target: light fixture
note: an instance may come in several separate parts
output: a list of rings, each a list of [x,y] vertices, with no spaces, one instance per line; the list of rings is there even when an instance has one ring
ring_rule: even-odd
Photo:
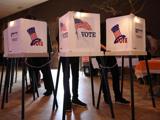
[[[86,13],[80,12],[76,12],[75,14],[75,18],[83,18],[88,16],[88,14]]]
[[[14,21],[10,21],[9,23],[9,27],[13,27],[15,23]]]
[[[135,16],[134,19],[135,24],[136,23],[140,23],[141,22],[139,18]]]

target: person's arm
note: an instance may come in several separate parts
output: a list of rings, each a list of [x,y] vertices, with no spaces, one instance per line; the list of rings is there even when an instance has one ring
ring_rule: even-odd
[[[52,45],[50,35],[49,27],[47,25],[47,50],[49,55],[49,59],[51,57],[52,47]]]
[[[104,51],[106,51],[106,45],[105,47],[102,43],[101,45],[101,49]]]

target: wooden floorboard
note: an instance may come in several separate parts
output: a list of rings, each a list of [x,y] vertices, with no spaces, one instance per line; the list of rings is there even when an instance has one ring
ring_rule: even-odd
[[[63,79],[62,73],[59,74],[61,74],[60,78],[60,82],[58,88],[58,92],[57,96],[58,102],[59,107],[58,110],[53,112],[52,110],[53,98],[53,94],[49,97],[42,96],[45,91],[43,84],[43,82],[41,88],[39,88],[40,97],[38,98],[34,101],[33,100],[32,94],[25,94],[25,119],[28,120],[61,120],[62,118],[62,114],[63,92],[63,88],[62,77]],[[102,96],[99,108],[100,109],[96,109],[92,104],[91,87],[91,83],[90,78],[85,76],[81,71],[80,73],[79,94],[79,98],[86,103],[87,103],[87,108],[80,108],[75,106],[74,105],[71,113],[67,113],[66,116],[66,120],[112,120],[109,107],[104,101]],[[135,82],[135,86],[134,84],[135,92],[135,116],[136,120],[160,120],[160,98],[156,96],[156,108],[152,108],[152,103],[149,95],[147,87],[143,85],[140,85],[136,79]],[[12,93],[9,94],[9,102],[5,104],[5,108],[4,109],[0,109],[0,120],[20,120],[21,118],[21,72],[18,72],[18,79],[16,84],[15,82],[12,89]],[[109,80],[110,87],[112,96],[113,106],[115,114],[115,120],[131,120],[131,108],[130,104],[128,105],[124,105],[118,104],[114,102],[114,97],[111,80]],[[130,100],[130,80],[125,78],[124,83],[124,97]],[[99,84],[100,82],[99,77],[94,77],[95,93],[95,101],[97,102],[99,88]],[[52,70],[53,79],[55,84],[57,70]],[[1,104],[2,99],[2,95],[1,93],[0,102]]]

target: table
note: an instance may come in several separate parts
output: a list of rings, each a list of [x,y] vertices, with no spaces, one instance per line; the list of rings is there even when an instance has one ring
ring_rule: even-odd
[[[142,78],[147,75],[147,70],[145,65],[145,61],[139,61],[135,66],[135,74],[137,78]],[[151,75],[152,74],[160,74],[160,58],[155,58],[157,59],[154,58],[150,60],[148,60],[148,62]]]

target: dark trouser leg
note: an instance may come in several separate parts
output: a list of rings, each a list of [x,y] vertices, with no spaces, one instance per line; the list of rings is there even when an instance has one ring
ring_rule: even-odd
[[[36,69],[34,69],[36,80],[37,85],[38,84],[40,79],[39,76],[39,69],[34,68]]]
[[[51,90],[52,92],[54,87],[53,86],[53,81],[51,71],[49,64],[44,67],[42,68],[41,69],[43,76],[44,85],[46,90],[51,92]]]
[[[75,99],[78,98],[78,91],[79,77],[79,57],[74,57],[70,58],[71,60],[70,59],[71,64],[72,74],[72,87],[73,97],[71,98]]]
[[[120,87],[120,80],[119,76],[120,76],[118,65],[115,66],[109,70],[111,70],[113,85],[113,91],[114,89],[115,98],[121,98]]]
[[[39,69],[35,68],[28,67],[29,72],[31,79],[31,80],[36,80],[37,84],[38,83],[38,79]],[[33,79],[33,71],[35,76],[36,79]],[[32,82],[33,82],[34,81],[32,81]],[[33,87],[33,86],[32,85],[32,87]]]
[[[114,111],[113,112],[113,107],[111,97],[109,86],[107,72],[108,72],[106,68],[102,68],[101,75],[102,73],[102,80],[103,84],[102,82],[103,86],[102,85],[103,88],[102,89],[104,93],[104,96],[106,100],[105,100],[109,105],[111,112],[112,118],[115,118]]]
[[[112,83],[115,96],[115,98],[121,98],[120,87],[120,74],[116,59],[114,56],[108,56],[110,57],[105,57],[105,64],[108,68],[109,66],[110,72],[111,70],[112,79],[113,83]]]
[[[101,80],[102,84],[101,82],[102,86],[102,90],[105,98],[109,97],[108,96],[107,92],[107,88],[105,82],[106,78],[105,80],[103,76],[102,77],[102,82]],[[106,77],[107,75],[108,70],[106,69],[105,69],[105,73]],[[102,72],[101,70],[101,75],[103,75]]]
[[[70,71],[69,62],[70,62],[68,57],[63,57],[61,58],[62,62],[63,74],[63,79],[64,93],[64,97],[66,102],[69,102],[71,97],[70,92],[69,80],[70,76]]]
[[[104,69],[104,73],[106,74],[104,74],[102,72],[102,68],[100,71],[101,75],[101,79],[102,91],[105,99],[106,98],[107,99],[108,98],[107,89],[105,82],[106,79],[103,79],[108,77],[106,77],[108,72],[108,69],[106,69],[108,68]],[[107,60],[107,57],[98,57],[96,58],[97,60],[99,65],[103,65],[103,67],[107,67],[107,65],[108,64],[104,62],[107,62],[108,58]],[[106,75],[105,78],[104,76],[105,75]]]

